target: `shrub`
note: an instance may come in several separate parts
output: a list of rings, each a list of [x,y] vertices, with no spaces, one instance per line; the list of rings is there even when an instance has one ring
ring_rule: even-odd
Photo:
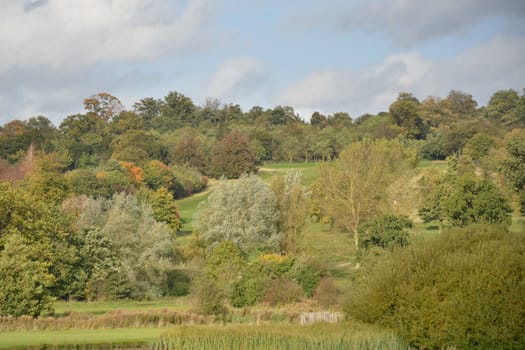
[[[313,294],[315,300],[323,307],[329,308],[335,306],[339,304],[339,299],[341,295],[341,290],[336,286],[334,278],[326,277],[320,280],[319,284],[315,290]]]
[[[359,247],[366,249],[370,248],[374,246],[386,249],[391,249],[395,246],[406,246],[409,242],[409,234],[406,228],[412,228],[412,222],[407,216],[398,216],[390,214],[385,214],[371,220],[359,226]]]
[[[468,349],[521,349],[525,343],[525,277],[525,234],[508,234],[505,228],[478,225],[447,231],[435,239],[417,242],[410,246],[383,254],[373,263],[364,267],[354,283],[344,310],[353,317],[393,329],[414,346],[425,348],[443,348],[449,346]]]
[[[233,284],[230,292],[229,299],[232,306],[236,307],[240,307],[251,306],[261,301],[266,291],[270,279],[260,276],[254,275],[256,276],[243,276],[243,278]]]
[[[304,292],[300,285],[292,281],[282,278],[277,278],[269,282],[268,287],[265,294],[264,301],[273,306],[282,305],[297,302],[304,298]]]
[[[219,319],[225,319],[228,314],[228,310],[225,305],[224,301],[225,297],[223,290],[212,280],[208,278],[199,278],[194,281],[192,288],[192,295],[195,297],[197,309],[199,313],[207,315],[212,315]]]

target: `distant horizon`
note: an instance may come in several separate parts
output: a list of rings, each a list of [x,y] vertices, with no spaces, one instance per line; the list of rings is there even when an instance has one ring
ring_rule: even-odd
[[[14,1],[0,0],[0,124],[42,115],[57,125],[68,115],[83,113],[82,99],[101,92],[107,92],[119,98],[129,111],[134,103],[145,97],[162,98],[170,91],[177,91],[192,99],[195,105],[202,105],[207,97],[217,98],[224,104],[239,104],[244,112],[257,105],[269,110],[279,105],[292,107],[307,122],[315,111],[328,115],[347,111],[354,120],[362,115],[385,112],[400,92],[411,92],[421,101],[430,96],[444,98],[452,89],[471,94],[480,106],[486,105],[494,91],[513,89],[522,95],[525,78],[525,2],[518,0],[489,1],[469,0],[438,2],[373,0],[369,2],[328,0],[321,3],[314,1],[254,1],[247,3],[237,0],[134,0],[130,1],[32,0]]]

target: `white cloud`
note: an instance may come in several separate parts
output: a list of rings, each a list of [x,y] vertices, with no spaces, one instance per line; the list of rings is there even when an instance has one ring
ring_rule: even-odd
[[[259,93],[264,90],[268,75],[268,71],[265,65],[258,59],[251,57],[242,57],[229,60],[223,63],[214,74],[206,90],[208,96],[215,97],[226,100],[236,100],[240,97],[244,97]]]
[[[381,64],[361,71],[345,70],[329,70],[314,72],[287,87],[276,97],[277,103],[288,104],[300,109],[309,110],[318,110],[324,113],[332,113],[345,110],[355,117],[367,112],[374,113],[385,110],[396,99],[398,92],[409,91],[422,99],[428,96],[446,96],[453,89],[469,92],[484,105],[494,92],[501,89],[513,88],[519,91],[524,87],[525,71],[525,37],[506,37],[498,36],[486,43],[469,49],[454,58],[437,61],[431,61],[414,52],[387,56]]]
[[[36,114],[44,114],[57,122],[69,113],[82,112],[82,99],[100,91],[115,92],[133,84],[134,90],[140,90],[144,84],[151,85],[155,75],[157,84],[159,78],[154,64],[146,68],[146,72],[133,74],[133,64],[150,64],[166,57],[185,57],[206,52],[215,48],[221,40],[214,24],[219,6],[212,0],[35,0],[18,1],[0,0],[0,108],[0,125],[14,118],[25,119]]]
[[[521,0],[443,0],[439,1],[405,0],[373,0],[361,3],[353,1],[326,0],[321,7],[290,15],[286,20],[284,26],[288,28],[322,28],[348,32],[365,31],[382,34],[397,46],[412,46],[422,41],[454,35],[466,35],[473,26],[487,19],[504,18],[508,21],[514,21],[520,29],[525,29],[525,2]]]
[[[205,0],[191,0],[186,7],[181,7],[179,3],[167,0],[152,1],[144,0],[90,0],[55,0],[26,2],[25,5],[19,1],[2,0],[0,18],[0,73],[16,67],[43,67],[63,70],[110,62],[129,62],[152,59],[171,52],[186,52],[210,45],[208,29],[214,13],[213,1]]]

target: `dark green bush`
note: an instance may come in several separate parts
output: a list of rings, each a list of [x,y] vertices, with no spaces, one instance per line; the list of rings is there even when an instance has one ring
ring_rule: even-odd
[[[243,276],[243,278],[233,284],[230,293],[229,299],[232,306],[237,307],[241,307],[250,306],[260,302],[263,297],[269,283],[269,279],[262,276]]]
[[[405,229],[413,227],[412,221],[406,216],[398,216],[390,214],[386,214],[375,218],[359,226],[359,247],[366,249],[374,247],[380,247],[386,249],[391,249],[396,246],[406,246],[409,242],[409,232]]]
[[[447,231],[435,239],[417,242],[410,246],[383,254],[363,268],[354,284],[345,306],[345,311],[354,318],[393,329],[413,346],[436,349],[454,345],[459,349],[522,349],[525,342],[525,240],[525,234],[511,234],[502,227],[486,226],[469,226],[465,228]]]

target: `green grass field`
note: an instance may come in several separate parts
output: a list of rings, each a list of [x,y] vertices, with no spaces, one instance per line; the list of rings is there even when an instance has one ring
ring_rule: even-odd
[[[55,346],[60,345],[109,344],[122,346],[127,345],[133,346],[143,344],[148,344],[152,342],[162,334],[167,332],[170,328],[119,328],[115,329],[83,330],[51,331],[0,332],[0,348],[5,349],[35,347],[43,347],[43,345]]]

